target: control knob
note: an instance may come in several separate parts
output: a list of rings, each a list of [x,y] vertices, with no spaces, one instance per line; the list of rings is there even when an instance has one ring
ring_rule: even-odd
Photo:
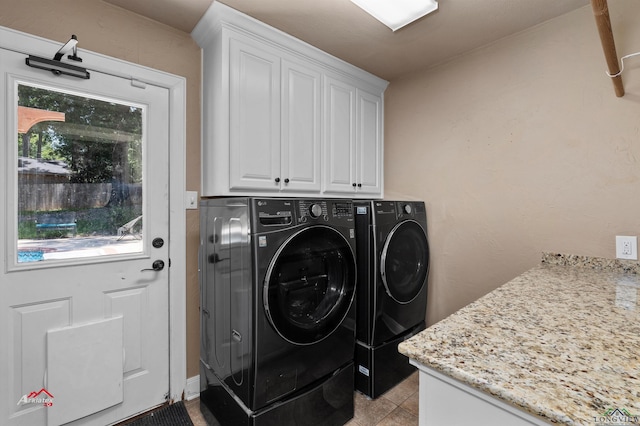
[[[411,214],[412,210],[412,208],[410,204],[407,204],[403,206],[403,209],[404,213],[409,214]]]
[[[323,211],[322,212],[322,207],[318,204],[313,203],[309,208],[309,212],[311,217],[313,218],[317,218],[321,216]]]

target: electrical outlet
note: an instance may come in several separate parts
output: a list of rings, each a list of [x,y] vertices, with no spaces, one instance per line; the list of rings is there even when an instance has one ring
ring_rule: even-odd
[[[616,236],[616,258],[623,259],[638,260],[637,241],[637,236]]]

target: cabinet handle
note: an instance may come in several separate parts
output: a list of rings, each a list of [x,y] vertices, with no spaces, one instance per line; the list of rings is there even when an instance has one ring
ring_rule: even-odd
[[[280,178],[278,176],[276,179],[275,177],[275,182],[278,183],[280,182]]]
[[[357,185],[358,184],[354,183],[351,185],[355,188]]]
[[[360,188],[362,187],[362,184],[360,183],[359,182],[357,186]]]
[[[287,178],[285,178],[284,183],[287,184],[288,184],[290,180]]]

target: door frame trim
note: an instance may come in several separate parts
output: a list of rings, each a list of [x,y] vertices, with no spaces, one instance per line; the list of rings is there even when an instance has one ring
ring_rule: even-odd
[[[174,401],[182,400],[187,384],[186,371],[186,213],[184,201],[186,186],[186,78],[79,48],[79,55],[84,59],[83,66],[91,65],[89,69],[120,77],[166,88],[169,92],[169,210],[169,255],[171,262],[169,274],[169,400]],[[0,48],[20,53],[49,57],[60,48],[60,43],[26,33],[0,26]]]

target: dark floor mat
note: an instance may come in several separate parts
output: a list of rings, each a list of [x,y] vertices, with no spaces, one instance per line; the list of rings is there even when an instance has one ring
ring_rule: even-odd
[[[127,426],[193,426],[193,425],[184,403],[181,401],[161,408],[150,413],[127,424]]]

